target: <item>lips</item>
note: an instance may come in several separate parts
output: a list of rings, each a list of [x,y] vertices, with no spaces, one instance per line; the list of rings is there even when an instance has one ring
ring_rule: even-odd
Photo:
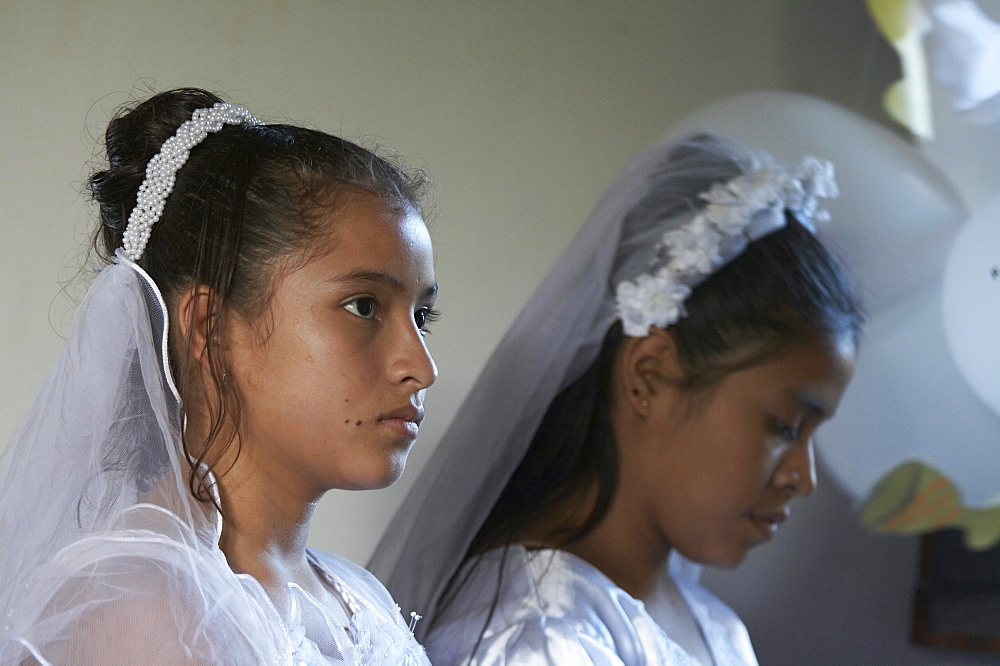
[[[412,439],[416,437],[424,415],[423,408],[408,405],[383,415],[378,418],[379,423],[388,427],[397,436],[406,439]]]
[[[414,423],[418,428],[424,417],[424,411],[421,407],[407,406],[381,416],[377,420],[382,421],[396,420]]]
[[[786,521],[790,514],[788,507],[774,511],[755,511],[750,513],[748,517],[750,521],[764,540],[769,540],[773,539],[777,531],[779,525]]]

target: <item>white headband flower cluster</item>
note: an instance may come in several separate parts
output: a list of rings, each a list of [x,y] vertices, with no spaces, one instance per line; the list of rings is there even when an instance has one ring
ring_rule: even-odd
[[[219,102],[208,108],[204,108],[194,111],[190,120],[184,122],[173,136],[166,140],[159,151],[148,163],[145,178],[138,190],[137,204],[131,213],[123,237],[123,246],[128,257],[133,261],[139,260],[149,239],[151,228],[162,214],[167,197],[173,189],[177,172],[187,161],[191,149],[205,139],[210,132],[219,132],[225,124],[243,124],[260,125],[260,121],[253,117],[245,108]]]
[[[693,219],[682,227],[663,232],[650,271],[618,284],[616,291],[617,310],[627,336],[646,337],[650,326],[668,327],[685,315],[684,303],[695,285],[743,251],[748,243],[785,226],[786,209],[814,234],[813,221],[825,221],[830,218],[827,212],[818,209],[819,199],[836,197],[838,193],[832,163],[807,156],[793,172],[775,164],[745,173],[725,183],[716,183],[698,197],[708,203]]]

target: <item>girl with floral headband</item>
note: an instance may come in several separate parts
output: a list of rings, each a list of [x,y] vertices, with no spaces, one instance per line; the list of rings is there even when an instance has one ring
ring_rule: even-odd
[[[380,488],[397,480],[421,422],[423,395],[437,375],[424,343],[436,292],[430,240],[421,213],[421,180],[357,144],[314,130],[262,122],[204,90],[181,89],[155,95],[114,117],[105,133],[109,165],[89,179],[101,216],[95,243],[105,262],[78,311],[64,350],[4,456],[0,505],[0,664],[356,664],[428,664],[426,656],[385,588],[363,568],[336,556],[305,546],[312,509],[326,490]]]
[[[851,375],[863,315],[840,268],[814,234],[813,223],[824,219],[817,200],[837,194],[830,164],[807,158],[794,170],[775,163],[768,155],[716,136],[698,135],[659,147],[640,157],[622,174],[507,332],[369,563],[402,605],[425,613],[420,630],[434,664],[628,664],[756,664],[747,631],[735,612],[697,583],[697,564],[735,566],[752,547],[771,540],[788,515],[791,499],[811,493],[815,483],[813,433],[834,411]]]

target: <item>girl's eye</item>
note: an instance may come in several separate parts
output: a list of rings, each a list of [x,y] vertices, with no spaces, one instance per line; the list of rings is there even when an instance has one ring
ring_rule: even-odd
[[[428,328],[430,324],[434,323],[440,317],[440,313],[432,308],[426,307],[417,310],[414,314],[414,320],[419,330],[425,333],[429,332]]]
[[[373,319],[375,314],[376,306],[375,299],[368,297],[360,297],[346,303],[343,307],[353,314],[364,319]]]
[[[779,422],[777,425],[777,430],[779,437],[783,440],[791,442],[799,441],[800,432],[798,428],[792,426],[788,426]]]

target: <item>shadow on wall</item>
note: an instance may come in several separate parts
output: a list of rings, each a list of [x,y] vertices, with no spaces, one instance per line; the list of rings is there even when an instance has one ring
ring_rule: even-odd
[[[733,570],[706,569],[702,581],[738,612],[748,626],[760,663],[774,666],[809,664],[813,666],[853,664],[997,664],[997,657],[979,653],[954,651],[911,645],[913,596],[916,585],[920,551],[920,538],[877,535],[858,525],[855,504],[820,465],[818,488],[813,497],[793,503],[791,520],[782,527],[775,542],[755,549],[744,564]]]
[[[787,3],[779,16],[782,23],[778,31],[781,41],[779,51],[782,55],[779,75],[785,89],[814,95],[846,107],[882,124],[905,136],[905,131],[892,121],[882,106],[882,97],[887,87],[901,76],[898,55],[878,31],[863,2],[845,2],[841,0],[811,0],[807,2]]]

